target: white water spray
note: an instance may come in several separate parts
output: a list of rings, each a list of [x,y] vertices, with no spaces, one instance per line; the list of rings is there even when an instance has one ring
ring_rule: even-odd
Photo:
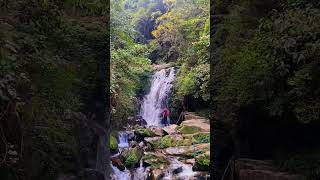
[[[119,133],[118,131],[119,142],[118,147],[121,148],[125,148],[129,147],[128,138],[128,134],[125,132],[120,131]]]
[[[144,98],[140,113],[143,119],[147,122],[148,126],[159,126],[161,123],[161,115],[163,107],[168,105],[168,97],[172,87],[172,83],[175,78],[175,71],[173,67],[167,69],[163,69],[155,73],[152,78],[151,86],[149,94],[147,94]]]

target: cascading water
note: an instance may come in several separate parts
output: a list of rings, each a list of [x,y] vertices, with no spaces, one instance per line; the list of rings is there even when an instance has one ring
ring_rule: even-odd
[[[165,177],[162,178],[165,180],[178,179],[176,178],[187,180],[191,180],[195,179],[195,177],[198,173],[193,171],[192,169],[192,165],[186,164],[185,164],[181,162],[175,157],[168,157],[170,164],[170,165],[167,172],[165,173]],[[174,174],[172,170],[173,169],[178,169],[176,168],[181,168],[181,172],[177,174]]]
[[[119,143],[118,146],[120,148],[125,148],[129,147],[128,138],[128,134],[125,132],[122,131],[118,132]]]
[[[143,119],[147,122],[148,126],[159,126],[161,122],[161,118],[160,117],[163,107],[168,104],[168,97],[172,87],[172,83],[175,78],[175,71],[173,67],[167,69],[163,69],[155,73],[152,78],[151,87],[149,94],[147,94],[144,98],[141,108],[141,112],[140,113]]]
[[[146,121],[148,126],[157,126],[161,125],[161,114],[164,106],[168,106],[168,100],[169,94],[173,85],[172,83],[175,78],[175,72],[174,68],[168,68],[156,72],[152,77],[150,92],[144,97],[143,102],[141,108],[140,114],[145,121]],[[181,179],[190,180],[195,179],[195,177],[198,173],[192,171],[192,165],[182,163],[175,157],[168,157],[169,162],[169,166],[162,170],[165,176],[161,179],[167,180],[176,179]],[[140,167],[130,171],[126,169],[124,171],[120,171],[117,167],[112,166],[114,173],[113,180],[147,180],[150,172],[150,167],[144,168],[142,159],[140,162]],[[128,134],[125,132],[119,132],[119,142],[118,146],[120,151],[125,148],[129,148],[128,138]],[[182,169],[178,172],[173,172],[174,170],[179,168]],[[118,152],[117,156],[121,154]]]
[[[129,180],[131,179],[131,175],[129,170],[125,169],[124,171],[121,171],[116,167],[111,164],[112,170],[113,168],[114,176],[110,179],[115,180]]]

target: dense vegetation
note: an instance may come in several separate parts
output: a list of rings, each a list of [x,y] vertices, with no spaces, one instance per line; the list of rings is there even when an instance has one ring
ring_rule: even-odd
[[[183,106],[183,109],[189,111],[197,111],[205,109],[208,105],[209,95],[208,80],[209,82],[209,44],[210,36],[209,1],[205,0],[197,1],[193,0],[183,1],[169,1],[164,1],[166,7],[166,11],[161,16],[156,19],[156,28],[152,33],[155,38],[151,41],[151,45],[156,55],[158,63],[163,62],[169,62],[174,64],[179,67],[177,74],[177,79],[174,85],[174,91],[172,95],[171,111],[175,113],[177,119],[179,115],[178,112],[179,107]]]
[[[157,53],[158,61],[163,62],[172,62],[179,67],[177,74],[177,79],[174,88],[171,111],[175,113],[178,113],[179,106],[183,106],[184,110],[194,111],[206,108],[209,97],[209,90],[208,86],[209,74],[209,38],[210,29],[209,12],[209,1],[165,1],[168,10],[156,20],[157,26],[153,32],[154,38],[151,43],[154,50]],[[177,119],[179,114],[175,114]]]
[[[82,111],[89,119],[99,118],[97,104],[102,101],[101,89],[103,85],[103,62],[107,62],[108,41],[106,21],[101,17],[108,14],[108,3],[104,1],[84,1],[76,0],[64,1],[54,0],[50,1],[34,0],[1,0],[0,29],[0,129],[0,179],[55,179],[59,174],[66,173],[76,174],[83,167],[88,167],[80,156],[79,139],[77,128],[79,124],[78,118]]]
[[[217,130],[215,136],[217,147],[217,155],[218,163],[223,161],[227,162],[231,155],[238,157],[248,157],[262,159],[274,159],[279,160],[281,168],[306,174],[311,178],[319,177],[319,162],[319,155],[311,152],[319,148],[319,144],[313,137],[319,137],[320,95],[320,80],[319,51],[320,25],[318,21],[320,17],[319,1],[289,0],[278,1],[270,0],[265,1],[259,0],[245,0],[227,1],[217,0],[212,7],[214,14],[213,18],[214,30],[212,39],[211,78],[215,122]],[[220,163],[217,167],[223,167]]]
[[[129,118],[137,113],[138,103],[137,95],[142,93],[149,79],[151,72],[151,61],[148,59],[149,55],[149,50],[146,44],[139,43],[135,40],[136,34],[134,30],[134,25],[130,23],[130,22],[133,17],[125,8],[125,2],[121,1],[113,0],[111,2],[111,50],[111,91],[112,95],[111,99],[112,109],[112,125],[118,129],[123,127],[127,123]]]
[[[133,0],[121,1],[113,0],[111,3],[111,44],[112,58],[111,62],[112,82],[111,90],[112,92],[113,118],[113,125],[120,127],[127,123],[129,118],[137,113],[139,100],[143,94],[147,93],[149,79],[152,72],[151,63],[158,64],[167,63],[171,63],[179,67],[170,105],[173,116],[179,116],[178,111],[184,106],[185,110],[195,110],[195,107],[199,106],[198,110],[203,109],[208,105],[209,95],[208,83],[209,79],[209,29],[210,25],[209,18],[209,1],[205,0],[201,1],[191,0],[186,1],[178,0],[145,0],[131,1]],[[187,103],[197,99],[196,103]]]

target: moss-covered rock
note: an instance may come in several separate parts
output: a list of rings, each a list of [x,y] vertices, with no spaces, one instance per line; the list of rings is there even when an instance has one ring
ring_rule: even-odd
[[[156,132],[155,134],[151,129],[147,128],[139,128],[134,131],[136,138],[137,141],[143,141],[144,139],[144,137],[152,137],[156,136]]]
[[[192,136],[192,140],[198,144],[201,143],[209,143],[210,141],[210,133],[200,132],[201,133],[197,133]]]
[[[166,156],[163,155],[163,154],[151,153],[153,154],[148,154],[143,157],[143,160],[144,164],[148,164],[149,165],[153,168],[155,169],[158,168],[164,167],[164,166],[169,164],[168,160],[167,160]]]
[[[201,132],[201,128],[193,126],[185,126],[183,125],[177,128],[180,133],[183,134],[193,134],[199,132]]]
[[[133,148],[128,149],[130,150],[124,150],[121,154],[122,160],[124,161],[124,165],[128,168],[132,168],[138,165],[141,158],[142,158],[143,154],[143,150],[137,147]]]
[[[133,153],[130,153],[128,157],[126,158],[125,162],[125,166],[130,168],[132,167],[139,162],[139,160],[137,154]]]
[[[209,153],[205,153],[205,154],[200,155],[196,157],[195,164],[193,167],[193,170],[196,171],[209,171],[210,169],[210,155]]]
[[[125,170],[125,167],[119,156],[111,158],[112,165],[115,166],[121,171]]]
[[[180,135],[167,135],[158,140],[159,141],[154,141],[150,143],[154,149],[161,149],[171,147],[184,146],[188,146],[192,145],[192,136],[188,136],[184,137]]]
[[[116,151],[118,148],[118,142],[114,135],[111,135],[110,138],[110,147],[111,151]]]

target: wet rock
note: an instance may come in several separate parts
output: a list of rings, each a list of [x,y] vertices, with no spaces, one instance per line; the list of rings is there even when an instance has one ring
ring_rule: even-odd
[[[197,115],[193,112],[187,112],[186,114],[185,112],[184,118],[185,120],[198,119],[205,119],[202,117]]]
[[[204,153],[206,154],[202,154],[196,157],[194,167],[193,165],[193,170],[196,171],[209,171],[210,169],[210,155],[207,154],[209,153]]]
[[[135,139],[135,135],[133,131],[126,131],[126,132],[128,136],[128,140],[130,141]]]
[[[165,133],[161,127],[150,127],[150,130],[157,136],[164,136],[165,134]]]
[[[147,124],[146,120],[142,119],[139,119],[138,124],[141,126],[146,126]]]
[[[134,148],[139,144],[135,141],[131,141],[130,140],[129,145],[131,148]]]
[[[163,178],[164,176],[165,178],[165,173],[160,169],[153,169],[151,175],[151,179],[154,180],[159,180]]]
[[[134,133],[136,137],[136,140],[139,142],[144,140],[144,137],[152,137],[156,136],[154,132],[151,129],[147,128],[139,128],[135,130]]]
[[[187,164],[193,164],[191,165],[195,164],[195,159],[188,159],[184,162]]]
[[[162,127],[163,131],[165,131],[168,135],[172,135],[177,134],[177,130],[176,129],[178,126],[174,124],[167,126],[163,128]]]
[[[157,152],[153,153],[149,153],[145,152],[145,157],[144,155],[143,160],[144,166],[150,166],[155,169],[157,168],[160,169],[158,168],[163,168],[164,166],[169,164],[169,162],[166,156],[161,153]]]
[[[185,132],[181,132],[181,130],[182,128],[187,129],[187,128],[191,130],[193,129],[194,131],[191,133],[185,133],[187,134],[191,134],[197,132],[210,132],[210,121],[205,119],[189,119],[191,120],[186,120],[181,123],[181,128],[178,130],[182,133],[184,133]]]
[[[166,148],[163,152],[168,155],[184,156],[191,157],[194,155],[194,147],[192,146],[181,146],[177,147],[172,147]],[[204,152],[208,150],[210,146],[210,144],[208,143],[204,144],[199,144],[195,145],[195,150],[198,152]]]
[[[144,142],[140,142],[138,146],[141,148],[145,147],[144,146]]]
[[[111,159],[112,165],[116,167],[121,171],[125,170],[125,167],[123,163],[120,158],[120,156],[115,156],[117,157],[112,157]]]
[[[117,151],[118,147],[118,142],[116,138],[112,135],[110,137],[110,148],[111,152],[113,152]]]
[[[160,141],[161,139],[161,137],[145,137],[144,140],[145,141],[148,143],[153,143],[157,141]]]
[[[143,149],[141,148],[136,147],[125,150],[121,153],[121,155],[122,159],[125,166],[125,167],[129,168],[133,168],[134,167],[139,166],[139,162],[143,155]]]
[[[183,167],[180,167],[175,169],[171,172],[174,174],[178,174],[182,172],[183,171]]]

